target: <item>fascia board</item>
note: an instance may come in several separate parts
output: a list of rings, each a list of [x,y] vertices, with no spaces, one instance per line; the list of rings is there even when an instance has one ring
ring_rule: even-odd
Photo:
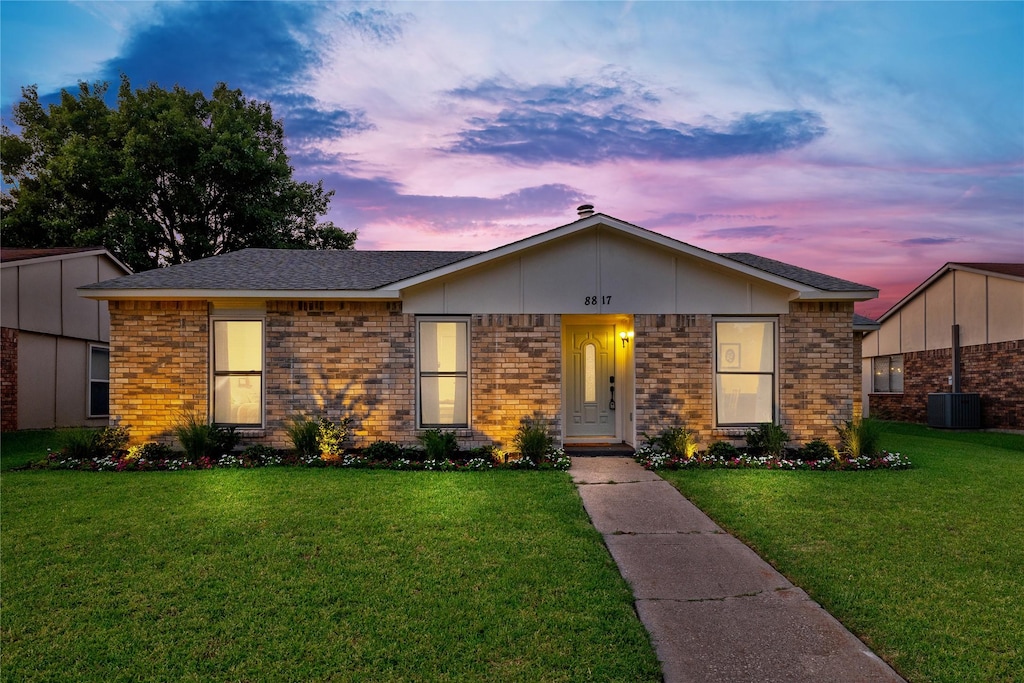
[[[877,298],[879,294],[879,290],[839,291],[806,290],[801,292],[790,300],[811,301],[865,301]]]
[[[209,289],[85,289],[79,288],[77,292],[79,297],[98,300],[124,299],[129,300],[203,300],[228,298],[239,299],[333,300],[401,300],[400,292],[394,289],[360,290],[235,290]]]

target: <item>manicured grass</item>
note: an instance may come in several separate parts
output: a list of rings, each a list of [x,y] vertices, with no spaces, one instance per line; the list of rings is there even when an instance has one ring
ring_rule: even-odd
[[[733,470],[695,470],[660,473],[725,528],[742,539],[851,629],[911,681],[1019,681],[1024,674],[1024,436],[992,433],[947,432],[918,425],[887,424],[883,447],[909,456],[916,468],[905,471],[837,472]]]
[[[26,430],[0,434],[0,471],[21,467],[30,463],[44,460],[47,455],[47,449],[59,450],[62,446],[65,433],[73,430],[65,429],[58,430]]]
[[[451,681],[658,681],[661,674],[647,635],[634,612],[631,593],[589,521],[565,472],[497,472],[447,473],[285,468],[129,473],[7,471],[1,479],[3,612],[0,675],[5,680],[138,681],[142,680]]]

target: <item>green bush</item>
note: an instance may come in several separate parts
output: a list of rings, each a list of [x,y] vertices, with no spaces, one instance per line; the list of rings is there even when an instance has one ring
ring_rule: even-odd
[[[318,421],[318,443],[319,451],[321,455],[329,454],[334,455],[339,455],[342,451],[342,444],[348,436],[348,431],[350,422],[350,418],[344,418],[338,423],[334,423],[325,417],[321,416]]]
[[[748,430],[745,435],[748,447],[755,452],[777,458],[783,457],[786,446],[790,435],[779,426],[772,423],[763,423],[756,428]]]
[[[364,449],[362,454],[370,461],[393,462],[403,457],[405,453],[404,448],[395,442],[378,440],[369,445]]]
[[[147,443],[129,448],[127,452],[127,458],[131,460],[139,460],[154,461],[168,459],[174,456],[174,452],[170,446],[166,444],[153,442],[147,442]]]
[[[690,460],[697,454],[698,446],[695,433],[681,425],[664,429],[657,435],[653,437],[643,433],[646,442],[657,450],[672,456],[680,457]]]
[[[286,429],[293,446],[300,456],[307,457],[313,457],[320,455],[319,438],[320,425],[318,420],[295,417]]]
[[[836,457],[836,451],[829,443],[821,439],[816,439],[802,446],[797,455],[798,459],[805,462],[809,462],[832,459]]]
[[[130,434],[128,428],[119,426],[111,426],[102,428],[99,432],[95,434],[95,440],[94,444],[95,448],[100,454],[114,457],[118,457],[122,455],[126,452]]]
[[[553,436],[549,432],[547,423],[541,416],[522,417],[519,428],[513,440],[513,444],[522,457],[534,463],[539,463],[554,445],[555,441]]]
[[[707,455],[713,457],[728,460],[738,458],[741,454],[740,450],[727,441],[716,441],[709,446],[707,450]]]
[[[836,428],[839,434],[840,442],[840,450],[851,457],[872,456],[879,455],[881,450],[880,444],[883,433],[883,427],[880,422],[869,418],[845,421],[842,426]]]
[[[454,432],[450,431],[442,431],[438,429],[430,429],[417,437],[423,446],[426,452],[426,456],[428,460],[440,460],[451,459],[458,451],[458,445],[457,438]]]
[[[178,419],[172,430],[185,452],[187,458],[193,462],[197,462],[202,458],[214,458],[229,452],[238,444],[239,438],[234,428],[223,428],[210,424],[196,411],[179,413]]]
[[[71,429],[64,432],[62,436],[62,445],[61,452],[66,457],[79,460],[85,460],[100,457],[97,445],[97,430],[83,428],[79,429]]]

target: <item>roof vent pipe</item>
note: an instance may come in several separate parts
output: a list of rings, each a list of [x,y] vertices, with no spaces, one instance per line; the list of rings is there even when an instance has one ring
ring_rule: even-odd
[[[590,204],[585,204],[577,207],[578,216],[581,218],[585,218],[591,216],[595,213],[594,210],[594,206]]]

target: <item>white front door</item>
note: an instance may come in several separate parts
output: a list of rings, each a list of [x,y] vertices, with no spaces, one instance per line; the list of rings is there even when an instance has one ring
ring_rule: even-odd
[[[564,349],[565,366],[563,379],[566,404],[567,422],[566,437],[605,438],[614,439],[616,435],[615,402],[615,326],[603,325],[570,325],[565,328]]]

